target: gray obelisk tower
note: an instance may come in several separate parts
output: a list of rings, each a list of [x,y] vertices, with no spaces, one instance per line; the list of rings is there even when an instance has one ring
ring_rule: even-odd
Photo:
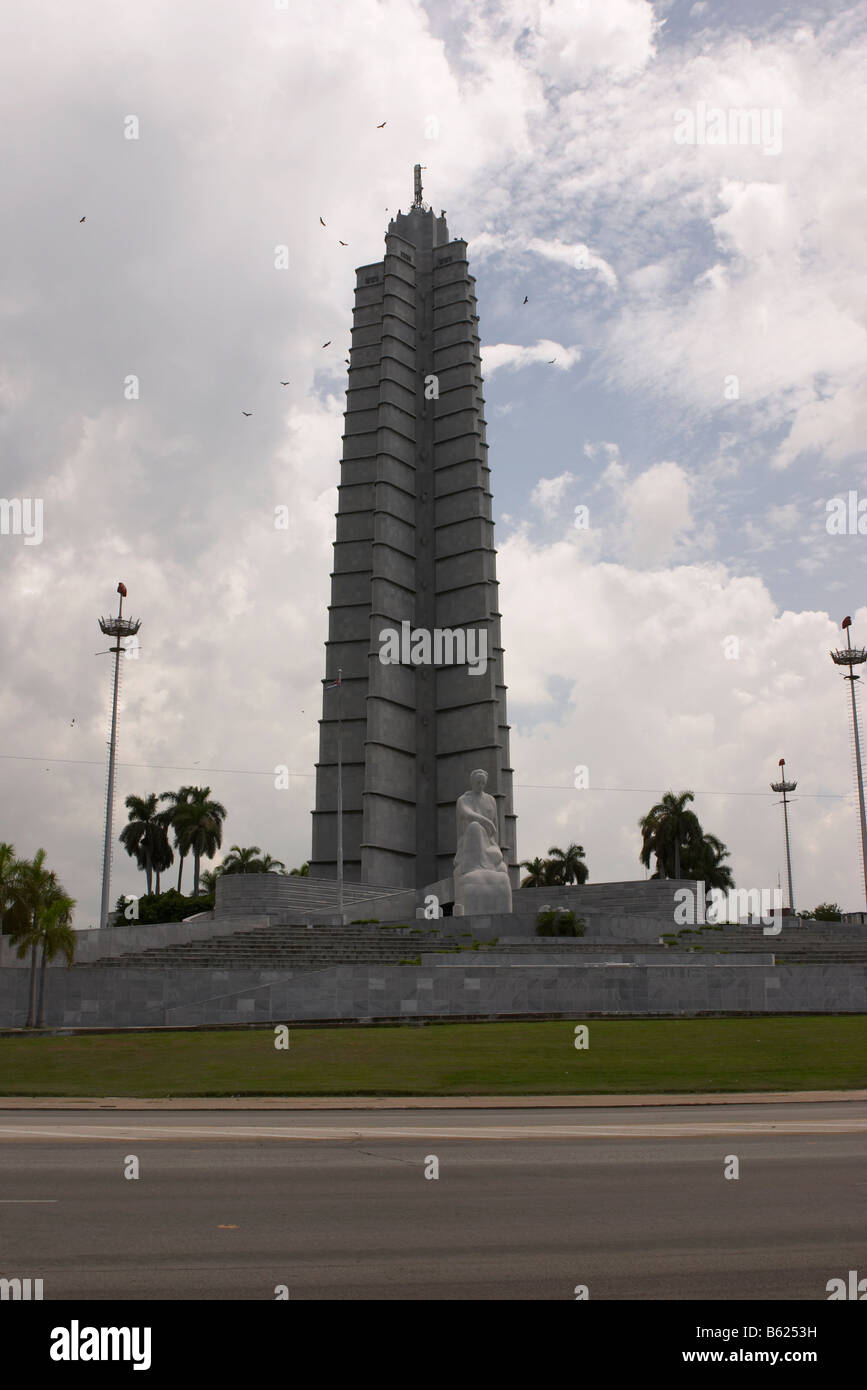
[[[498,807],[500,840],[515,888],[518,880],[509,744],[474,279],[468,270],[466,242],[449,240],[444,212],[437,218],[422,200],[420,165],[416,167],[414,205],[389,223],[384,260],[358,268],[326,658],[326,682],[342,676],[340,688],[324,691],[310,875],[334,879],[337,873],[337,694],[341,700],[342,750],[343,856],[345,880],[399,888],[418,888],[450,875],[455,848],[455,801],[468,788],[470,771],[483,767]],[[487,664],[416,664],[405,654],[393,665],[381,661],[383,630],[410,630],[470,634],[471,652],[487,651]]]

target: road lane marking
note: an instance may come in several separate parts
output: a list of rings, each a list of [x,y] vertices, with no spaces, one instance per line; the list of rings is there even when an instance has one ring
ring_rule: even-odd
[[[569,1125],[432,1127],[427,1125],[376,1127],[348,1126],[248,1126],[216,1127],[194,1126],[139,1126],[69,1125],[57,1127],[0,1125],[0,1139],[69,1140],[122,1142],[147,1141],[251,1141],[264,1139],[307,1142],[468,1140],[473,1141],[519,1141],[601,1139],[696,1138],[734,1136],[826,1135],[867,1133],[867,1119],[813,1120],[780,1121],[680,1122],[667,1124]]]

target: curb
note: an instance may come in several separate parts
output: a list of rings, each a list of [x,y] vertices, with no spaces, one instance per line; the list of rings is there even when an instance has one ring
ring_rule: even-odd
[[[651,1095],[503,1096],[404,1097],[400,1096],[290,1097],[226,1097],[122,1098],[0,1097],[0,1111],[77,1110],[171,1111],[198,1110],[222,1111],[241,1110],[372,1110],[570,1109],[763,1104],[805,1104],[867,1101],[867,1090],[831,1091],[657,1094]]]

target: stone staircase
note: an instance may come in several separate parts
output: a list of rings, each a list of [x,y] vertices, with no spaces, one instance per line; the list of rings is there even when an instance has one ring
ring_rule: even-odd
[[[98,959],[87,963],[88,968],[106,966],[114,967],[238,969],[322,969],[340,965],[395,964],[407,959],[417,959],[422,950],[455,951],[464,943],[459,938],[459,927],[443,929],[417,924],[398,929],[382,928],[376,925],[334,926],[312,928],[302,925],[273,926],[252,931],[236,930],[220,936]]]
[[[672,949],[697,948],[709,952],[773,952],[778,964],[840,965],[844,964],[867,965],[867,931],[863,927],[837,923],[823,923],[804,922],[799,925],[790,925],[785,919],[781,931],[776,935],[764,935],[761,925],[726,925],[716,928],[706,926],[680,930],[670,943]]]
[[[533,937],[526,940],[480,945],[478,954],[518,956],[523,955],[534,956],[543,955],[549,951],[558,955],[573,955],[577,958],[585,957],[596,958],[632,952],[664,956],[668,949],[664,944],[650,943],[594,942],[586,942],[579,938],[563,937]]]
[[[132,951],[76,964],[76,969],[97,966],[123,967],[282,970],[318,970],[336,966],[395,964],[440,952],[468,952],[473,943],[460,918],[442,918],[436,923],[418,920],[393,928],[376,924],[309,926],[302,924],[272,924],[254,929],[238,927],[210,937]],[[718,964],[725,955],[773,954],[778,964],[867,965],[867,929],[843,924],[786,924],[778,935],[764,935],[761,926],[731,925],[718,928],[702,927],[667,932],[665,940],[586,940],[568,937],[528,937],[479,942],[476,953],[490,963],[498,957],[540,956],[549,953],[594,963],[634,951],[663,963],[668,953],[674,961],[685,953],[698,965],[704,952]],[[660,935],[666,931],[666,922],[660,922]]]

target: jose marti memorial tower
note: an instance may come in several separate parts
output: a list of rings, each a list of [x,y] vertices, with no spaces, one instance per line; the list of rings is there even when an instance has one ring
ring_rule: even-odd
[[[518,886],[516,834],[485,425],[476,301],[465,241],[449,239],[444,211],[438,216],[422,201],[421,168],[416,165],[413,206],[389,221],[383,259],[357,270],[332,579],[310,877],[337,878],[338,739],[340,747],[344,879],[389,888],[419,888],[451,875],[456,845],[455,805],[476,769],[483,769],[498,808],[499,839],[513,888]]]

